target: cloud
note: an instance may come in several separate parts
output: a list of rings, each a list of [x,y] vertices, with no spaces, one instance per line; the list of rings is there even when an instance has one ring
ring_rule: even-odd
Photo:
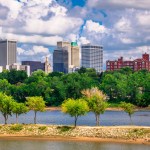
[[[105,27],[106,26],[100,24],[97,22],[95,22],[91,20],[87,20],[84,26],[83,25],[83,30],[81,36],[82,37],[84,38],[80,39],[80,41],[83,41],[85,43],[89,43],[89,42],[93,44],[96,44],[101,45],[102,43],[102,39],[109,34],[109,29]]]
[[[45,61],[45,57],[48,57],[50,61],[52,58],[52,53],[49,52],[49,48],[47,47],[34,45],[34,46],[29,47],[26,45],[22,45],[22,46],[17,48],[17,52],[18,56],[17,58],[19,62],[28,60],[37,61],[43,61],[41,62]]]
[[[150,18],[150,11],[145,11],[141,13],[137,13],[136,16],[138,23],[138,24],[144,28],[145,26],[145,28],[149,28],[150,24],[150,20],[149,22]]]
[[[89,32],[102,33],[108,32],[105,30],[107,30],[104,26],[99,24],[99,23],[91,21],[93,20],[88,20],[87,22],[86,20],[86,23],[84,27],[83,26],[83,30],[87,30]]]
[[[104,9],[119,9],[128,8],[143,9],[148,9],[149,11],[150,1],[148,0],[127,0],[123,1],[119,0],[88,0],[87,5],[90,7],[94,7]]]
[[[90,42],[91,44],[102,45],[104,46],[105,57],[109,57],[110,59],[116,56],[127,55],[124,53],[131,53],[137,51],[140,55],[142,52],[138,50],[139,47],[143,47],[150,46],[150,21],[150,10],[149,8],[150,4],[149,0],[128,0],[124,1],[118,0],[87,0],[86,6],[77,6],[73,1],[65,0],[0,0],[0,38],[16,39],[19,43],[18,54],[18,60],[26,60],[30,59],[39,60],[43,57],[48,49],[52,46],[56,46],[57,41],[68,40],[69,42],[78,40],[78,44],[86,44]],[[40,51],[44,51],[41,55]],[[33,54],[35,55],[33,58]]]
[[[80,37],[79,39],[79,43],[80,45],[85,44],[89,44],[91,42],[85,37]]]
[[[2,37],[6,37],[8,39],[12,39],[16,40],[21,43],[36,44],[41,44],[45,45],[54,46],[56,45],[57,41],[62,41],[63,39],[62,37],[58,36],[49,36],[33,35],[22,35],[18,34],[6,33],[2,33],[5,35]]]
[[[23,30],[29,33],[44,34],[60,35],[65,34],[72,32],[78,32],[80,28],[80,27],[83,23],[82,19],[78,18],[74,19],[76,18],[69,17],[55,16],[56,17],[51,17],[49,20],[45,21],[38,19],[32,19],[26,20],[27,23],[25,27],[23,27]]]

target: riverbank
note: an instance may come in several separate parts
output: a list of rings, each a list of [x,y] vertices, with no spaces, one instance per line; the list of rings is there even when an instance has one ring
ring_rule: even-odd
[[[119,107],[110,107],[105,110],[114,111],[123,111],[123,109]],[[150,107],[140,108],[141,107],[137,107],[136,106],[135,111],[150,111]],[[56,110],[60,110],[61,112],[61,107],[46,107],[45,110],[54,111]]]
[[[132,126],[119,126],[99,127],[79,126],[75,128],[73,126],[69,126],[45,125],[0,125],[0,140],[6,139],[13,140],[11,139],[22,140],[46,140],[71,141],[77,141],[98,142],[113,142],[130,143],[145,144],[149,144],[150,146],[150,127]]]

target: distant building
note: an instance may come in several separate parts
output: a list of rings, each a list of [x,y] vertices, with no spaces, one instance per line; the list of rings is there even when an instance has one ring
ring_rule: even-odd
[[[46,59],[45,63],[43,63],[39,61],[22,61],[22,65],[26,65],[30,66],[30,71],[31,75],[34,71],[40,70],[42,70],[46,73],[50,73],[52,70],[51,69],[51,64],[50,66],[47,56]]]
[[[82,45],[81,48],[81,66],[87,68],[93,68],[97,71],[95,72],[100,72],[98,73],[102,72],[103,64],[103,48],[102,46],[87,44],[86,45]]]
[[[110,71],[119,70],[122,68],[126,67],[130,67],[133,71],[137,71],[140,70],[145,69],[149,71],[150,71],[150,65],[149,54],[146,53],[142,55],[142,58],[139,58],[132,61],[130,60],[125,61],[124,62],[123,57],[121,57],[117,60],[111,61],[110,60],[106,61],[106,71]]]
[[[62,72],[66,73],[73,72],[73,71],[75,68],[79,68],[80,66],[79,49],[79,48],[76,42],[68,43],[70,42],[64,42],[60,41],[62,42],[57,42],[57,47],[54,51],[53,56],[53,71]]]
[[[18,63],[13,63],[15,64],[8,65],[4,66],[6,67],[0,66],[0,73],[3,72],[4,69],[9,70],[9,71],[13,69],[17,70],[21,70],[26,72],[29,77],[30,75],[30,66],[17,64]]]
[[[80,50],[78,44],[77,46],[77,42],[71,42],[71,66],[74,68],[79,68],[80,66]]]
[[[13,40],[0,40],[0,66],[6,67],[6,65],[10,65],[11,64],[16,63],[16,58],[17,46],[17,42]]]
[[[61,72],[68,73],[69,66],[68,61],[68,57],[69,53],[68,55],[68,50],[64,48],[60,48],[62,49],[58,49],[54,50],[53,57],[53,71],[56,72]]]
[[[30,75],[30,66],[26,65],[21,65],[17,63],[13,63],[15,64],[7,65],[6,64],[6,68],[5,66],[6,70],[12,70],[12,69],[25,71],[29,77]]]

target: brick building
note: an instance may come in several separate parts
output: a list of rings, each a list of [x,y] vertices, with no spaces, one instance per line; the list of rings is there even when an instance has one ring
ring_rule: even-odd
[[[149,71],[150,71],[150,65],[149,54],[146,53],[142,55],[142,58],[139,58],[132,61],[130,60],[125,61],[124,62],[123,57],[121,57],[117,60],[111,61],[110,60],[106,61],[106,71],[111,71],[118,70],[125,67],[130,67],[133,71],[137,71],[140,70],[145,69]]]

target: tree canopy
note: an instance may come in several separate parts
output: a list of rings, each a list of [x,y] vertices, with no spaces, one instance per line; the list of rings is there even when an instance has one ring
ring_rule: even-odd
[[[69,99],[65,101],[64,101],[62,105],[62,111],[65,113],[69,114],[70,116],[75,118],[75,125],[76,127],[78,117],[82,115],[85,115],[89,110],[89,106],[88,108],[87,102],[82,99],[75,99],[77,100],[73,99]]]

